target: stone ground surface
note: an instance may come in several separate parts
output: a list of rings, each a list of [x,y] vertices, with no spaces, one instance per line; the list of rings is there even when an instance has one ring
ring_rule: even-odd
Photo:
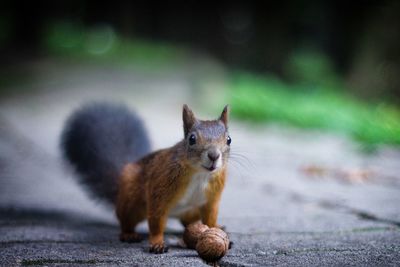
[[[57,144],[63,121],[72,109],[89,100],[113,100],[126,103],[137,110],[144,117],[155,148],[170,146],[181,138],[181,103],[193,105],[200,117],[218,116],[206,108],[208,99],[218,92],[200,88],[199,83],[205,74],[213,76],[211,84],[215,87],[221,82],[214,73],[221,71],[206,65],[195,68],[188,67],[149,74],[145,71],[103,66],[86,65],[50,60],[25,63],[23,74],[29,73],[29,77],[10,87],[11,93],[0,98],[0,266],[26,265],[119,266],[207,266],[197,256],[196,252],[180,247],[181,225],[172,219],[168,224],[167,240],[171,247],[170,252],[161,256],[147,253],[147,243],[127,244],[118,242],[118,227],[111,208],[90,199],[74,178],[73,174],[61,160]],[[354,265],[359,266],[400,265],[400,150],[385,147],[372,154],[364,154],[356,144],[342,136],[271,126],[254,125],[232,121],[230,130],[233,141],[228,183],[221,202],[219,221],[226,227],[234,246],[220,262],[220,266],[270,266]],[[143,222],[139,231],[146,235],[147,227]]]

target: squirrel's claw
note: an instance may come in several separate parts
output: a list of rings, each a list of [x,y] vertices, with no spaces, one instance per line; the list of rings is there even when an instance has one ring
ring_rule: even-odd
[[[149,251],[149,252],[157,254],[160,254],[168,252],[169,248],[168,246],[167,246],[163,243],[159,244],[155,244],[150,246]]]

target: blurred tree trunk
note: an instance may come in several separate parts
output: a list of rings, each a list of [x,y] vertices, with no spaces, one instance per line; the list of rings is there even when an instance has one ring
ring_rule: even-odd
[[[374,12],[374,16],[368,20],[364,31],[361,33],[357,48],[353,56],[353,64],[348,76],[348,83],[358,94],[368,98],[381,98],[385,96],[392,101],[394,100],[400,105],[400,9],[400,2],[393,2],[382,7]]]

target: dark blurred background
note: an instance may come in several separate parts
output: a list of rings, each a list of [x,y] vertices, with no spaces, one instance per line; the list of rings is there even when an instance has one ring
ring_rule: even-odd
[[[216,74],[215,69],[224,70],[218,75],[225,80],[219,91],[226,89],[223,97],[214,94],[205,96],[208,100],[218,99],[216,107],[228,103],[232,104],[233,117],[258,122],[275,122],[306,128],[324,129],[348,134],[366,145],[385,144],[400,145],[400,1],[361,1],[237,1],[233,2],[183,1],[162,2],[150,1],[116,1],[103,3],[98,1],[63,1],[2,1],[0,5],[0,92],[15,91],[11,85],[16,82],[25,81],[25,86],[18,87],[26,91],[32,81],[26,78],[39,76],[33,73],[43,65],[30,65],[26,62],[37,62],[43,59],[58,60],[73,59],[78,66],[88,62],[95,62],[94,66],[115,64],[143,66],[152,74],[156,70],[169,70],[177,66],[175,74],[190,72],[197,73],[197,78],[191,80],[188,89],[202,87],[208,76]],[[210,100],[198,106],[210,108]],[[61,69],[63,63],[49,69]]]
[[[327,57],[332,63],[334,68],[358,95],[366,98],[377,97],[390,98],[398,103],[400,98],[400,48],[400,3],[396,1],[375,1],[371,0],[357,1],[263,1],[212,2],[202,1],[163,2],[153,1],[113,1],[113,2],[61,0],[62,1],[2,1],[0,5],[0,48],[3,65],[10,60],[15,60],[27,55],[39,55],[45,53],[43,49],[43,40],[47,30],[55,23],[65,21],[86,27],[109,26],[120,36],[145,38],[150,40],[167,42],[181,45],[205,52],[219,59],[231,67],[261,72],[272,72],[287,80],[292,79],[285,68],[290,57],[299,50],[304,51],[315,50]]]

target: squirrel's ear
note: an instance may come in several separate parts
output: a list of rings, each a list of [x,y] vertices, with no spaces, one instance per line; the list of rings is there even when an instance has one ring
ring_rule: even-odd
[[[226,127],[227,127],[228,121],[229,109],[229,105],[226,105],[223,110],[219,119],[220,120],[223,122]]]
[[[193,112],[192,111],[185,103],[183,106],[183,111],[182,116],[183,120],[184,132],[184,136],[186,137],[188,133],[196,121],[196,119]]]

